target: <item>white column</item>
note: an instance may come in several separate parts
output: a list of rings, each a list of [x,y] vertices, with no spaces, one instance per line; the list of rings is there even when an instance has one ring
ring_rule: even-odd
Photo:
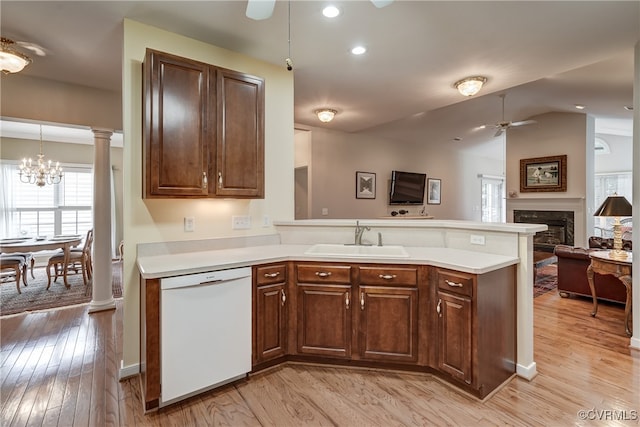
[[[516,309],[517,315],[517,354],[516,371],[517,375],[528,380],[533,379],[537,374],[537,366],[534,360],[534,323],[533,288],[533,234],[519,234],[519,240],[518,247],[520,263],[517,269],[517,286],[516,293],[517,305]]]
[[[92,299],[89,308],[89,313],[116,308],[112,290],[112,259],[111,236],[111,179],[110,138],[113,132],[105,129],[92,129],[94,136],[94,187],[93,220],[94,225]]]

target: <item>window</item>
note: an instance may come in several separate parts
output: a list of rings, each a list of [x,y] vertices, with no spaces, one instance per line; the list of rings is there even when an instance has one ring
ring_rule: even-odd
[[[31,236],[50,236],[62,234],[76,234],[85,235],[87,231],[93,227],[92,207],[93,203],[93,173],[91,167],[85,166],[65,167],[64,176],[60,184],[50,185],[39,187],[33,184],[21,183],[15,164],[3,164],[5,181],[9,183],[9,187],[3,197],[3,210],[6,216],[4,223],[4,237]]]
[[[481,222],[506,222],[506,214],[504,192],[504,178],[500,177],[492,177],[484,175],[480,175],[481,181]]]
[[[615,193],[623,196],[632,204],[632,185],[633,179],[631,170],[628,172],[597,174],[595,175],[594,184],[594,210],[598,208],[604,201],[607,197]],[[594,217],[594,235],[602,237],[613,237],[612,229],[614,218],[608,217]]]

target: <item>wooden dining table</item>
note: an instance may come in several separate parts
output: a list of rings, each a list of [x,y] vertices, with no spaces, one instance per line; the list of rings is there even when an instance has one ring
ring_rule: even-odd
[[[66,265],[68,264],[70,251],[72,247],[78,246],[82,240],[82,236],[59,236],[46,239],[28,238],[0,239],[0,253],[31,252],[35,252],[60,249],[63,249],[64,254],[63,258],[64,262],[63,276],[65,288],[70,287],[67,281],[67,272]]]

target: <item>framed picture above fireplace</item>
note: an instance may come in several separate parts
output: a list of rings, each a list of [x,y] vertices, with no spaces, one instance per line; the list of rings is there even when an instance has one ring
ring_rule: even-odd
[[[553,156],[524,159],[520,159],[520,192],[567,192],[567,173],[566,169],[567,155],[560,155],[558,156]]]

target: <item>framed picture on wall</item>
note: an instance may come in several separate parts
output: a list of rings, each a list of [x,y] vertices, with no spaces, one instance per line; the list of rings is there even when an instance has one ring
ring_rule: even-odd
[[[567,155],[560,155],[558,156],[553,156],[524,159],[520,159],[520,192],[567,192]]]
[[[441,179],[427,178],[427,204],[441,204]]]
[[[356,199],[376,199],[376,173],[356,171]]]

